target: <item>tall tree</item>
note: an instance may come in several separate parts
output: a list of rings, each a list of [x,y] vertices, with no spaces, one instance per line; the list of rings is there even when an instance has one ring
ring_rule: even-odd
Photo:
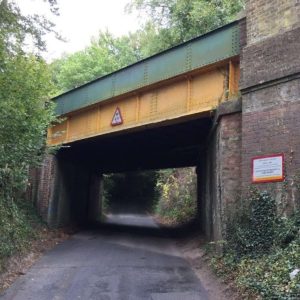
[[[51,76],[46,64],[37,54],[45,49],[44,34],[53,30],[54,25],[43,18],[38,16],[23,16],[15,1],[1,0],[0,5],[0,120],[0,200],[7,200],[17,197],[17,193],[26,182],[28,166],[37,163],[38,159],[45,147],[45,139],[47,127],[54,118],[52,112],[51,105],[46,103],[52,93]],[[36,46],[36,54],[26,53],[26,41],[29,37]],[[50,0],[50,6],[56,13],[55,0]]]
[[[150,21],[157,30],[159,37],[165,41],[164,48],[183,42],[196,36],[205,33],[223,25],[233,20],[237,14],[244,6],[244,0],[158,0],[133,0],[127,7],[127,11],[130,12],[134,10],[138,10],[143,14],[149,15]]]
[[[42,51],[46,50],[46,46],[44,38],[45,34],[53,31],[58,36],[54,29],[55,25],[44,17],[36,14],[26,16],[22,14],[16,2],[9,0],[0,0],[0,54],[6,53],[11,55],[15,55],[24,49],[26,38],[30,38],[32,43],[35,45],[36,50]],[[58,9],[56,0],[48,0],[50,7],[50,9],[54,14],[58,14]]]
[[[53,78],[60,92],[77,87],[85,83],[94,79],[105,75],[135,62],[141,58],[137,36],[136,34],[129,34],[129,35],[116,38],[110,33],[106,31],[107,32],[99,32],[98,37],[94,37],[91,41],[90,45],[83,50],[72,54],[66,55],[52,63]]]

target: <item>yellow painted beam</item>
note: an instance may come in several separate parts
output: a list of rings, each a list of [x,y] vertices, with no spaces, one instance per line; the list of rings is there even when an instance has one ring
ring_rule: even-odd
[[[236,97],[239,91],[239,86],[240,72],[239,63],[235,61],[230,60],[229,65],[229,85],[228,89],[229,93],[229,98],[231,98]]]

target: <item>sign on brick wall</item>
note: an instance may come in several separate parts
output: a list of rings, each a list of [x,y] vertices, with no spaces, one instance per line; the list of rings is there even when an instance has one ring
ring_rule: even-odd
[[[284,179],[283,171],[284,165],[284,155],[282,154],[274,154],[276,155],[271,155],[254,157],[252,160],[252,183],[257,183],[276,182],[283,181]]]

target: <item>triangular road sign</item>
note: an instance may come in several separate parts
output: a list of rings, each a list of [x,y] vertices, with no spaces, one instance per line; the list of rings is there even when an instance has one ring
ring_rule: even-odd
[[[120,109],[119,108],[118,106],[115,111],[114,115],[111,122],[111,125],[114,126],[123,124],[123,120]]]

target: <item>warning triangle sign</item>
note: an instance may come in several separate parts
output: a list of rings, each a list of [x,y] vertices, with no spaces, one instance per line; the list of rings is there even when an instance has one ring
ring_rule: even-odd
[[[114,126],[123,124],[123,120],[120,109],[117,107],[115,111],[114,115],[111,122],[111,125]]]

